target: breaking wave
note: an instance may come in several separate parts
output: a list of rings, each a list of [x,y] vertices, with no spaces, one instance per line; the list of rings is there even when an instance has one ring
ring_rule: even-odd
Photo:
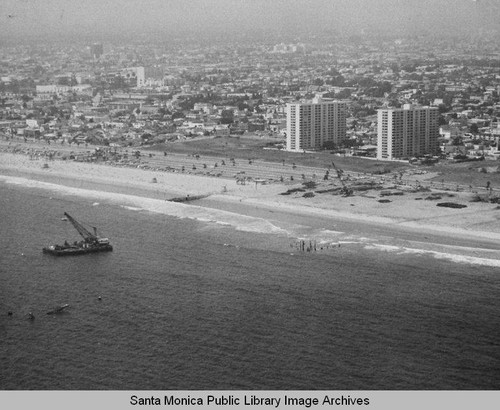
[[[69,187],[50,183],[14,177],[2,177],[5,182],[30,188],[36,188],[48,190],[63,195],[70,195],[83,197],[90,201],[91,206],[95,206],[99,204],[97,200],[110,202],[132,211],[144,211],[162,214],[179,218],[184,218],[233,227],[237,230],[247,232],[271,234],[279,234],[288,235],[289,232],[279,227],[264,219],[242,215],[232,212],[206,208],[200,206],[123,194]]]
[[[475,256],[461,254],[448,252],[443,252],[420,249],[410,248],[398,246],[381,244],[371,244],[365,246],[365,249],[377,250],[389,252],[394,252],[400,255],[404,254],[425,255],[430,255],[437,259],[446,260],[457,263],[464,263],[492,267],[500,267],[500,260]],[[459,250],[457,246],[457,253],[464,248]]]

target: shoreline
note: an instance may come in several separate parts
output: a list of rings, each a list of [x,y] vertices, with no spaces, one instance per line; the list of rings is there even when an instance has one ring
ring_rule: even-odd
[[[474,252],[499,249],[500,240],[500,212],[495,204],[483,203],[468,203],[466,194],[455,197],[468,206],[464,209],[437,208],[433,201],[415,201],[423,193],[414,193],[391,198],[391,203],[379,203],[373,192],[364,192],[351,197],[344,197],[327,194],[316,195],[312,198],[304,198],[301,192],[290,195],[279,195],[291,188],[289,184],[274,183],[265,185],[251,184],[242,185],[230,179],[113,166],[102,164],[61,161],[48,161],[49,168],[42,168],[42,161],[28,159],[24,155],[0,152],[0,180],[7,181],[10,177],[56,185],[62,190],[74,189],[113,194],[161,201],[155,207],[174,198],[190,196],[195,198],[187,203],[177,204],[186,207],[183,211],[186,215],[198,208],[228,212],[236,215],[259,218],[281,227],[287,227],[299,222],[305,228],[316,229],[333,227],[332,231],[341,231],[347,235],[351,233],[361,235],[366,231],[380,238],[426,244],[471,248]]]

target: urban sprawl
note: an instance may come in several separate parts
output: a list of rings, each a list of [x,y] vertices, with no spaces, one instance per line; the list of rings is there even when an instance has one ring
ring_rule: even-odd
[[[322,151],[376,160],[393,160],[416,164],[430,164],[449,161],[497,160],[499,156],[500,121],[500,50],[494,38],[486,34],[480,37],[455,37],[420,36],[393,38],[374,36],[358,36],[333,39],[318,37],[280,42],[254,43],[237,39],[220,42],[140,42],[124,45],[105,43],[60,45],[42,44],[3,46],[0,50],[0,140],[69,145],[94,145],[113,148],[145,148],[167,143],[202,139],[252,136],[269,140],[266,148],[298,153]]]

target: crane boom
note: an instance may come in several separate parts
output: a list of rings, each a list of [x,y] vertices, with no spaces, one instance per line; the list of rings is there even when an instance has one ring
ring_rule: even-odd
[[[336,167],[333,161],[332,160],[332,165],[335,170],[337,174],[337,176],[342,186],[341,191],[339,192],[341,192],[343,196],[350,196],[353,194],[353,190],[348,186],[345,184],[342,178],[343,172],[344,171]]]
[[[97,240],[98,238],[96,233],[94,233],[94,234],[89,231],[80,223],[73,218],[68,213],[64,212],[64,214],[72,224],[78,232],[84,239],[85,241],[89,242],[93,242]],[[96,231],[96,228],[94,228],[94,231]]]
[[[345,185],[342,179],[342,177],[343,171],[339,169],[335,166],[334,162],[332,160],[332,165],[335,170],[340,181],[343,186]]]

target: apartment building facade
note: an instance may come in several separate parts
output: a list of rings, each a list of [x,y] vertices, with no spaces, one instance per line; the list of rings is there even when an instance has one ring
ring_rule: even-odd
[[[321,148],[327,142],[331,142],[337,144],[345,140],[346,136],[346,103],[338,101],[324,101],[320,98],[315,98],[311,103],[293,103],[287,104],[287,125],[286,148],[289,151],[301,151]]]
[[[377,138],[377,158],[382,160],[401,159],[409,158],[420,155],[432,154],[436,154],[438,149],[438,138],[439,134],[438,115],[438,107],[416,107],[406,103],[402,108],[390,108],[378,110]]]

